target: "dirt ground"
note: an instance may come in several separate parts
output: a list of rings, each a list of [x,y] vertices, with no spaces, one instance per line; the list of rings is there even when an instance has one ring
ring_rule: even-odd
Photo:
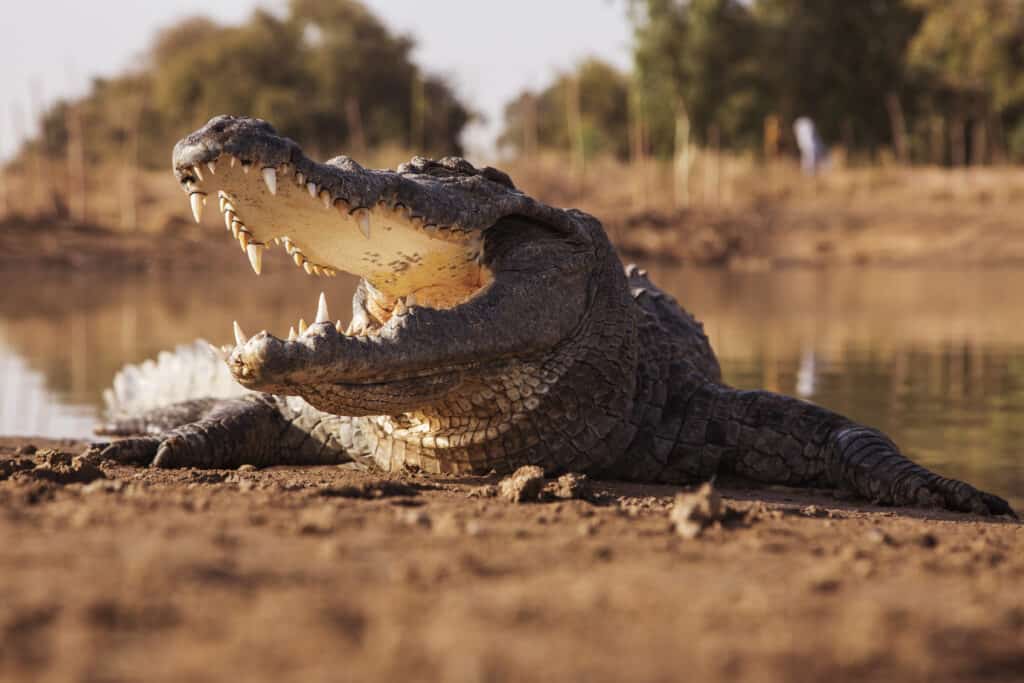
[[[539,502],[513,504],[496,493],[493,478],[389,477],[338,467],[163,471],[70,460],[83,444],[7,438],[0,445],[0,680],[91,681],[337,680],[502,681],[518,680],[1024,681],[1024,524],[854,504],[820,492],[725,488],[727,516],[695,538],[683,538],[669,523],[676,488],[593,482],[582,498],[560,498],[550,492]]]

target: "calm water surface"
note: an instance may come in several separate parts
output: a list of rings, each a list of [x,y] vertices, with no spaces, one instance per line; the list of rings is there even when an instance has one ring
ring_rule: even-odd
[[[1024,503],[1024,271],[851,270],[745,273],[651,268],[652,276],[705,322],[729,383],[746,388],[764,388],[804,397],[887,431],[914,458],[944,473],[971,481]],[[281,268],[260,278],[196,275],[0,275],[0,435],[84,436],[101,409],[101,393],[121,363],[139,361],[199,336],[223,344],[231,339],[230,322],[236,318],[249,333],[265,328],[280,335],[301,316],[312,320],[319,288],[326,285],[333,315],[348,320],[352,280],[316,281]]]

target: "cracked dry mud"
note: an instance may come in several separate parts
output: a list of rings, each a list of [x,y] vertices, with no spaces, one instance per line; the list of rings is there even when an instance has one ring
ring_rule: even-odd
[[[963,515],[854,505],[814,492],[723,488],[725,513],[693,540],[678,535],[669,516],[681,488],[589,482],[586,499],[558,497],[566,489],[550,479],[536,502],[513,504],[497,494],[495,478],[382,477],[340,466],[200,471],[144,469],[99,463],[99,477],[56,477],[45,472],[91,465],[59,455],[81,453],[82,444],[52,442],[2,439],[0,448],[0,608],[0,680],[206,681],[221,680],[679,680],[1021,680],[1024,660],[1024,525]]]

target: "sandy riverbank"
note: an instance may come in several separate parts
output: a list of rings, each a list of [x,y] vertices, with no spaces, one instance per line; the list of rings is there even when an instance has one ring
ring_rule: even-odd
[[[230,471],[166,471],[109,466],[80,474],[89,483],[54,483],[57,456],[25,446],[79,453],[81,443],[0,438],[0,460],[33,467],[0,482],[0,680],[524,680],[756,680],[760,681],[953,680],[1019,681],[1024,662],[1024,525],[957,515],[856,505],[821,493],[733,488],[724,492],[735,519],[688,541],[672,531],[667,517],[677,488],[595,484],[590,499],[515,504],[488,495],[490,479],[389,478],[333,467]]]

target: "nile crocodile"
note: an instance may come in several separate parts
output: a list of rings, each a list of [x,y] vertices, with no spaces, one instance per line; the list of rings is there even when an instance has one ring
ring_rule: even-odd
[[[530,463],[554,472],[581,471],[594,477],[669,484],[693,483],[723,472],[762,482],[841,489],[883,504],[938,507],[984,514],[1014,514],[1004,499],[934,473],[906,459],[887,436],[815,404],[765,391],[740,391],[727,385],[701,325],[635,267],[623,267],[599,220],[581,211],[552,208],[518,191],[507,174],[490,167],[478,169],[461,158],[414,158],[394,171],[365,169],[345,155],[317,164],[263,120],[220,116],[176,144],[172,166],[198,221],[206,203],[216,201],[229,229],[260,274],[264,248],[279,243],[306,273],[329,277],[342,270],[360,276],[349,326],[331,320],[322,294],[314,322],[279,338],[264,330],[249,338],[235,322],[236,345],[215,349],[241,389],[233,397],[196,397],[139,412],[132,377],[122,377],[111,403],[114,415],[98,432],[123,437],[105,448],[106,457],[158,466],[222,467],[354,462],[388,471],[411,469],[432,473],[504,473]]]

